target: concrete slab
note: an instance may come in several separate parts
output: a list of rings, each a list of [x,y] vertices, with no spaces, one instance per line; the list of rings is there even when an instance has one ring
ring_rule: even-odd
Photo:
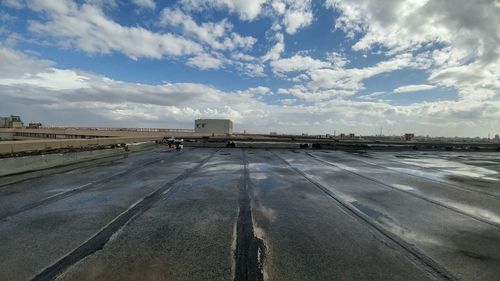
[[[156,149],[132,154],[128,157],[7,185],[0,188],[0,280],[83,280],[154,280],[498,280],[500,258],[497,249],[500,244],[500,229],[495,223],[500,214],[496,197],[498,190],[497,182],[500,159],[493,154],[471,153],[464,155],[454,152],[431,155],[414,152],[375,152],[369,156],[342,152],[281,149],[277,150],[249,149],[188,148],[183,152],[166,152]]]

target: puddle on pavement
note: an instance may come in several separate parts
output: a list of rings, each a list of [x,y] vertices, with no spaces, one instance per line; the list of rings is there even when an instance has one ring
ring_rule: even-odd
[[[273,189],[287,187],[288,185],[287,183],[282,180],[278,177],[273,175],[269,175],[265,178],[261,179],[256,179],[254,182],[255,186],[266,191],[272,190]],[[253,175],[251,175],[251,178],[254,179]]]
[[[412,187],[407,185],[401,184],[392,184],[390,185],[398,189],[406,191],[415,191],[415,188]]]
[[[500,214],[497,214],[485,209],[477,207],[459,203],[454,201],[445,201],[448,205],[452,206],[466,213],[479,217],[481,217],[491,222],[498,224],[500,224]]]
[[[416,158],[412,159],[406,159],[401,163],[417,166],[427,170],[424,170],[392,166],[387,166],[388,169],[438,180],[445,179],[450,179],[450,177],[465,177],[479,179],[489,181],[500,181],[500,179],[494,176],[498,176],[499,172],[486,168],[443,159],[427,158]]]
[[[490,176],[498,174],[498,172],[493,170],[482,167],[475,166],[453,161],[448,160],[444,159],[426,158],[419,158],[417,159],[407,159],[401,162],[406,164],[415,165],[425,168],[431,168],[438,169],[449,174],[478,178],[485,178],[491,180],[499,180],[488,176]]]
[[[209,166],[204,167],[203,171],[212,172],[219,172],[223,171],[230,172],[228,171],[235,172],[240,172],[242,168],[242,165],[240,164],[234,164],[230,163],[232,164],[212,164]]]

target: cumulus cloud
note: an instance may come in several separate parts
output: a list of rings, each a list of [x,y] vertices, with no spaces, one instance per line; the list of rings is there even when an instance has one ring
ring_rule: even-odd
[[[393,90],[395,91],[392,92],[397,93],[404,93],[421,91],[434,89],[435,87],[434,85],[420,84],[416,85],[408,85],[399,87]]]
[[[155,31],[139,26],[126,26],[106,15],[107,10],[100,0],[78,1],[33,0],[28,2],[28,7],[38,14],[27,22],[29,30],[39,35],[44,44],[48,42],[67,48],[74,48],[89,54],[121,53],[133,59],[148,58],[158,59],[175,58],[193,67],[206,70],[225,69],[253,77],[263,77],[268,66],[277,77],[287,81],[270,82],[270,78],[246,80],[244,84],[253,86],[225,92],[213,86],[195,83],[166,83],[153,85],[124,82],[86,71],[58,67],[56,63],[0,45],[0,111],[18,113],[34,119],[41,115],[50,123],[65,122],[107,125],[129,124],[126,126],[192,127],[192,120],[201,117],[225,117],[234,119],[237,128],[253,131],[278,131],[285,126],[288,132],[324,133],[335,129],[367,134],[376,126],[392,127],[396,134],[410,127],[420,134],[476,134],[500,127],[500,113],[499,6],[490,1],[459,1],[453,4],[448,1],[406,1],[327,0],[327,6],[340,13],[334,25],[352,38],[338,48],[331,48],[319,58],[316,51],[295,51],[301,45],[285,46],[294,35],[314,22],[314,16],[310,1],[272,0],[260,1],[218,0],[214,1],[184,0],[160,12],[158,22],[151,24]],[[456,88],[460,98],[456,101],[418,102],[403,106],[381,99],[391,91],[370,93],[365,84],[367,80],[383,78],[385,74],[401,70],[411,70],[428,75],[427,80],[418,85],[405,85],[392,91],[399,93],[429,89],[436,87]],[[255,38],[239,34],[241,29],[228,20],[201,16],[208,8],[235,13],[246,25],[264,16],[271,26],[265,35],[269,42],[257,42]],[[361,58],[376,53],[375,62]],[[146,4],[154,1],[142,1],[146,8],[156,9]],[[64,120],[59,116],[76,116]],[[345,50],[352,43],[352,50]]]
[[[284,51],[285,50],[284,37],[282,33],[277,33],[275,36],[277,42],[275,44],[263,57],[262,55],[262,61],[275,60],[279,59],[281,55]]]
[[[283,12],[283,24],[285,27],[285,31],[289,34],[294,34],[298,30],[311,24],[313,20],[313,15],[311,5],[311,0],[295,1],[285,0],[281,2],[284,3],[286,7]]]
[[[500,5],[494,0],[478,1],[461,0],[457,1],[421,1],[407,0],[403,1],[335,0],[327,0],[326,5],[340,11],[340,17],[336,19],[335,27],[344,31],[353,38],[355,34],[360,34],[360,39],[353,45],[353,49],[359,51],[370,51],[382,47],[386,49],[388,55],[410,51],[421,51],[429,48],[434,51],[428,51],[432,64],[430,80],[436,83],[457,88],[462,98],[467,99],[487,99],[498,93],[500,49]],[[449,83],[456,80],[457,84]],[[466,77],[471,74],[472,79]]]
[[[314,89],[333,89],[349,91],[352,96],[358,91],[364,89],[363,80],[381,74],[407,68],[419,68],[423,66],[420,63],[416,62],[411,54],[401,54],[389,60],[380,62],[372,66],[361,68],[351,68],[317,69],[309,72],[310,79],[309,86]]]
[[[243,91],[239,91],[238,93],[244,94],[252,96],[265,95],[271,95],[272,93],[271,89],[267,87],[261,86],[256,86],[258,87],[253,87]]]
[[[0,64],[0,77],[5,79],[6,78],[16,78],[22,76],[26,73],[35,72],[40,72],[54,65],[53,61],[39,59],[35,57],[26,54],[7,47],[0,44],[0,61],[3,61]]]
[[[311,58],[313,57],[307,56],[296,55],[292,56],[293,57],[279,59],[272,61],[270,64],[273,70],[273,72],[282,74],[284,73],[300,71],[305,71],[323,68],[331,67],[332,65],[328,62],[323,61],[316,59]]]
[[[324,100],[323,96],[333,95],[335,91],[325,90],[318,90],[311,99],[307,88],[299,86],[291,89],[282,89],[277,94],[286,96],[274,104],[264,102],[258,97],[272,94],[271,89],[262,85],[235,92],[222,91],[212,86],[195,83],[167,83],[156,85],[122,82],[96,74],[74,69],[63,69],[54,67],[54,63],[40,60],[30,55],[3,47],[0,52],[0,61],[14,56],[23,67],[7,80],[0,79],[0,111],[20,114],[23,118],[56,125],[93,126],[105,126],[191,128],[194,119],[202,117],[220,117],[234,119],[236,126],[236,130],[258,132],[274,131],[292,133],[308,132],[313,133],[331,133],[333,130],[358,133],[372,133],[375,119],[378,125],[393,129],[393,133],[401,133],[411,126],[416,134],[454,135],[466,133],[470,135],[478,135],[486,129],[500,126],[500,101],[446,101],[429,103],[425,102],[404,106],[397,106],[381,101],[355,101],[343,99]],[[300,103],[296,98],[305,93],[311,104]]]
[[[217,69],[223,66],[224,62],[223,60],[207,54],[202,54],[195,56],[196,57],[189,58],[187,64],[191,66],[197,67],[201,69]]]
[[[219,22],[208,22],[200,24],[196,23],[191,16],[178,9],[165,8],[161,14],[160,24],[167,26],[180,27],[183,33],[194,38],[200,42],[208,45],[214,49],[219,50],[232,50],[238,48],[247,49],[252,47],[257,40],[255,38],[248,36],[243,36],[231,31],[234,27],[226,19]]]
[[[243,0],[181,0],[180,3],[182,7],[186,10],[191,11],[197,11],[211,9],[228,9],[229,11],[237,13],[241,19],[251,21],[258,17],[261,12],[262,7],[266,0],[255,0],[251,1]]]
[[[131,27],[123,26],[107,18],[99,7],[88,4],[79,5],[71,1],[58,1],[36,0],[29,3],[30,8],[37,12],[41,12],[46,15],[47,21],[29,21],[29,29],[36,33],[52,36],[60,45],[68,47],[72,46],[91,54],[99,53],[108,54],[112,52],[121,52],[133,59],[142,58],[152,58],[159,59],[166,56],[178,56],[202,53],[202,46],[192,41],[170,33],[156,33],[141,27]]]

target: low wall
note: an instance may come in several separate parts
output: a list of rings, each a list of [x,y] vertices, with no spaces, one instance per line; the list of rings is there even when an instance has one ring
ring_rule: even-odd
[[[10,140],[14,139],[14,133],[12,132],[0,132],[0,140]]]
[[[152,141],[161,139],[157,137],[111,137],[109,138],[79,139],[58,139],[36,140],[10,141],[4,141],[0,142],[0,154],[8,154],[25,152],[49,150],[71,148],[84,148],[104,146],[125,143],[134,143]]]
[[[68,165],[85,161],[121,155],[128,153],[122,148],[115,148],[113,149],[103,149],[87,151],[48,154],[28,156],[4,158],[0,158],[0,176],[4,176],[46,169],[55,167]],[[155,146],[155,142],[143,142],[145,143],[140,143],[129,145],[129,151],[139,151],[151,148]]]

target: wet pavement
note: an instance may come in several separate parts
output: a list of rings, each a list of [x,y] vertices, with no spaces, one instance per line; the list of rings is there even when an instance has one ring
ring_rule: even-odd
[[[125,158],[0,186],[0,280],[498,280],[500,268],[500,154],[479,152],[350,152],[319,150],[290,150],[187,148],[183,152],[169,151],[160,146],[150,151],[134,153]]]

